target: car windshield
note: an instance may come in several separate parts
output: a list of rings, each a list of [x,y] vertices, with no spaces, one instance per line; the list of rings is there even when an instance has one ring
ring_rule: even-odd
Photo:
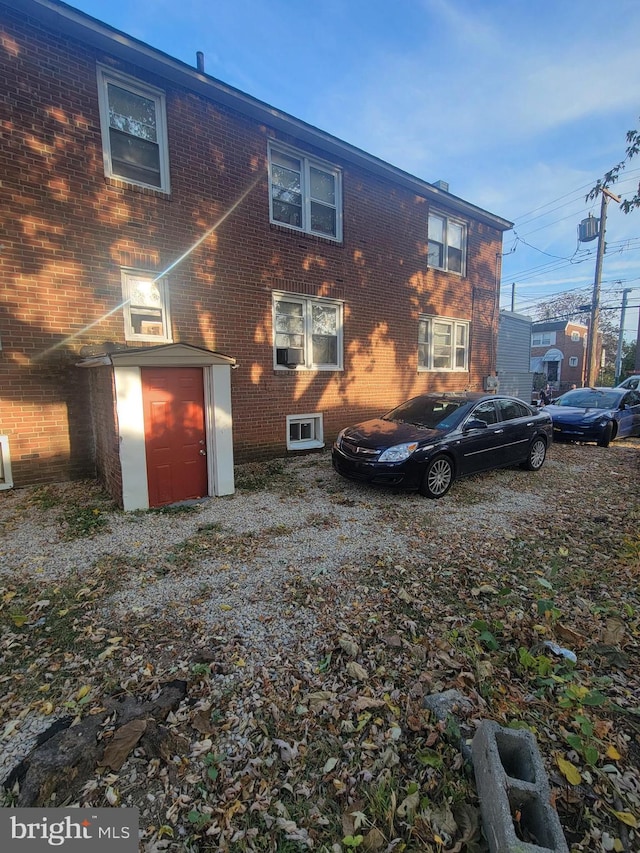
[[[567,392],[555,401],[555,405],[568,407],[585,408],[608,409],[617,408],[620,402],[621,396],[618,392],[587,388]]]
[[[459,421],[468,407],[467,401],[442,398],[417,397],[402,404],[382,417],[387,420],[403,423],[409,423],[421,427],[432,429],[449,429]]]

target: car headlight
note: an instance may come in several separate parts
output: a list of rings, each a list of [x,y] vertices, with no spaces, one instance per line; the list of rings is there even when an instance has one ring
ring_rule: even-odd
[[[343,428],[338,434],[335,442],[338,447],[340,447],[342,443],[342,440],[347,428]]]
[[[406,460],[415,451],[418,446],[418,442],[412,442],[410,443],[404,443],[386,449],[381,455],[378,460],[380,462],[400,462]]]

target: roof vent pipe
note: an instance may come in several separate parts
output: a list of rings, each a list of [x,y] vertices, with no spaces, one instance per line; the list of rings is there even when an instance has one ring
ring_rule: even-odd
[[[204,74],[204,53],[200,51],[197,51],[196,56],[197,64],[197,68],[198,72]]]
[[[449,184],[447,181],[441,180],[436,180],[433,185],[439,189],[444,191],[447,192],[449,191]]]

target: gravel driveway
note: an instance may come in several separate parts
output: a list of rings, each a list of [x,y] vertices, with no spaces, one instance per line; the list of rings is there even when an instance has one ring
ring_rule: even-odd
[[[104,602],[118,619],[133,611],[151,618],[167,612],[188,612],[212,628],[240,635],[258,664],[268,648],[285,645],[291,651],[300,643],[308,655],[316,641],[315,608],[283,609],[283,586],[294,576],[301,576],[333,592],[341,588],[334,606],[349,609],[353,592],[349,583],[339,583],[345,574],[374,558],[397,564],[419,560],[436,571],[460,549],[464,554],[484,549],[486,542],[514,537],[520,526],[528,530],[543,529],[549,522],[551,500],[564,499],[567,461],[572,483],[590,476],[592,458],[560,447],[539,475],[513,468],[457,482],[450,498],[434,502],[415,494],[369,488],[340,479],[331,468],[329,454],[293,458],[288,461],[238,467],[240,489],[233,496],[209,500],[184,509],[128,514],[105,510],[103,499],[91,484],[64,484],[51,490],[57,504],[44,512],[38,508],[38,489],[6,493],[0,513],[4,531],[1,577],[30,579],[45,582],[60,581],[73,574],[80,578],[99,559],[125,560],[133,569],[117,593]],[[90,536],[67,540],[59,509],[66,504],[96,507],[106,524]],[[204,535],[213,540],[202,548],[189,548],[189,541]],[[412,528],[431,535],[412,536]],[[624,467],[625,456],[615,458]]]

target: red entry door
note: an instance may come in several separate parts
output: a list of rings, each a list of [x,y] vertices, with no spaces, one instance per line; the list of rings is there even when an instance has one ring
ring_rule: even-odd
[[[141,368],[148,486],[150,507],[154,507],[202,497],[208,495],[208,486],[204,413],[204,396],[203,373],[201,368],[182,367],[178,368]]]

